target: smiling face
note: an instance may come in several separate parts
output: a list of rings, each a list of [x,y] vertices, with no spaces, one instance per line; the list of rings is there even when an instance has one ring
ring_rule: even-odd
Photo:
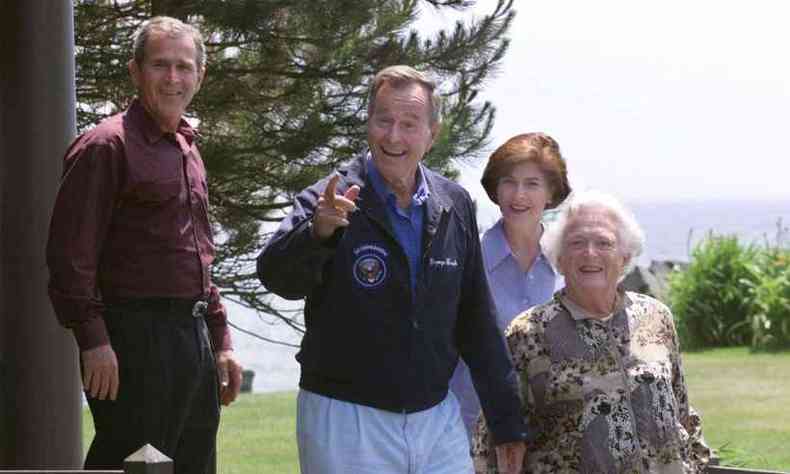
[[[139,65],[134,59],[129,62],[129,70],[141,102],[163,131],[172,132],[176,130],[185,110],[200,87],[205,71],[198,66],[196,48],[192,38],[185,34],[174,37],[161,32],[152,32],[146,42],[144,59]]]
[[[368,121],[368,141],[376,168],[390,185],[404,183],[413,185],[418,164],[432,146],[439,124],[432,126],[430,120],[431,109],[429,93],[418,83],[410,83],[396,88],[386,82],[380,87],[375,97],[375,105]]]
[[[499,178],[496,190],[497,194],[497,201],[504,220],[509,224],[517,225],[524,224],[536,225],[540,220],[545,209],[551,198],[551,191],[545,175],[538,165],[533,162],[523,162],[516,165],[507,173]]]
[[[561,244],[562,250],[558,260],[559,269],[565,278],[565,283],[569,293],[576,295],[606,294],[615,292],[619,280],[623,273],[628,257],[621,249],[616,222],[608,211],[597,207],[584,207],[569,218]]]

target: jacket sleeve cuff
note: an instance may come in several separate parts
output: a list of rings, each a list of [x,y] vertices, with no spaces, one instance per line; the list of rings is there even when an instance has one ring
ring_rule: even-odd
[[[534,438],[534,434],[529,431],[519,416],[517,419],[511,419],[491,425],[490,423],[488,427],[493,439],[494,445],[500,445],[512,442],[527,441],[532,441]]]
[[[298,230],[304,246],[314,252],[318,252],[323,256],[332,256],[335,252],[341,238],[346,228],[342,227],[335,230],[334,234],[323,240],[321,240],[315,235],[313,227],[312,220],[307,220],[306,222],[302,223]]]
[[[328,238],[322,241],[317,238],[314,234],[311,221],[308,221],[301,224],[294,231],[290,238],[291,240],[290,245],[292,254],[299,256],[294,265],[298,268],[303,268],[305,272],[303,277],[310,281],[320,282],[322,275],[321,273],[324,263],[335,255],[337,246],[344,232],[344,228],[339,228]]]
[[[110,343],[108,334],[105,323],[102,317],[96,317],[84,321],[72,327],[73,332],[80,351],[84,351]]]

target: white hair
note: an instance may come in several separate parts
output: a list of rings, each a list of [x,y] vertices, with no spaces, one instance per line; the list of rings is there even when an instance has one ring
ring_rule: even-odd
[[[618,251],[627,257],[620,281],[632,270],[643,250],[645,239],[644,233],[632,212],[625,207],[619,200],[612,195],[603,192],[590,190],[586,191],[573,192],[557,210],[556,220],[548,225],[541,239],[541,247],[555,268],[559,268],[558,262],[563,251],[563,241],[566,230],[573,218],[583,210],[596,209],[607,215],[614,222],[618,236]]]

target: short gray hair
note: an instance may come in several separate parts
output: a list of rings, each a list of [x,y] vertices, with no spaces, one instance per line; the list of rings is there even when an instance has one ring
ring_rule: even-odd
[[[146,44],[148,39],[153,32],[163,33],[172,38],[177,38],[183,35],[187,35],[193,40],[197,54],[196,59],[197,66],[201,70],[205,69],[206,57],[205,47],[201,32],[195,27],[175,18],[164,16],[156,16],[144,22],[135,32],[132,37],[134,60],[139,65],[143,65]]]
[[[440,123],[441,111],[441,98],[438,93],[436,83],[425,74],[409,66],[403,65],[390,66],[378,72],[375,76],[368,92],[368,103],[367,105],[368,117],[372,116],[374,111],[376,95],[381,87],[385,84],[389,84],[396,89],[411,84],[418,84],[424,88],[430,97],[430,126]]]
[[[619,200],[610,194],[598,191],[573,192],[559,208],[556,220],[548,225],[541,240],[542,248],[554,267],[559,268],[558,263],[563,251],[563,241],[568,223],[583,209],[600,209],[614,221],[618,235],[618,250],[628,257],[620,281],[635,267],[638,258],[642,253],[645,241],[645,235],[632,212],[625,207]]]

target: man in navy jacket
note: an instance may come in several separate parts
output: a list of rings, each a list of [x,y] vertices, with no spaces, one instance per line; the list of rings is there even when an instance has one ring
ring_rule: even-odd
[[[439,132],[440,103],[433,82],[409,66],[392,66],[377,73],[368,98],[368,150],[330,176],[299,193],[292,210],[258,258],[258,275],[268,289],[287,299],[305,299],[306,332],[297,358],[302,366],[296,425],[302,473],[472,473],[467,438],[456,400],[447,387],[460,354],[468,364],[501,460],[501,472],[520,472],[527,434],[521,420],[516,378],[503,341],[497,329],[482,264],[474,206],[466,190],[420,164]]]

